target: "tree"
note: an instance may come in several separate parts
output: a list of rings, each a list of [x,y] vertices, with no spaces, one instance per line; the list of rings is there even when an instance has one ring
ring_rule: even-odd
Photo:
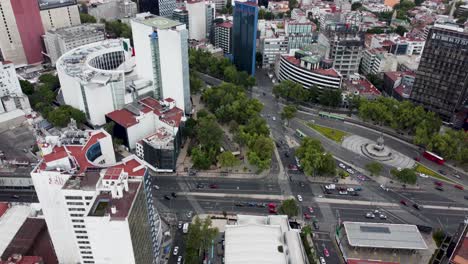
[[[301,232],[302,233],[306,235],[311,235],[312,233],[312,229],[310,225],[306,225],[302,227]]]
[[[324,150],[319,140],[313,139],[309,137],[305,137],[302,141],[300,147],[296,150],[296,154],[299,158],[301,167],[304,171],[306,175],[316,176],[317,175],[323,175],[334,176],[336,171],[335,168],[336,166],[334,162],[333,156],[329,153],[324,152]]]
[[[265,19],[265,16],[266,10],[262,8],[260,8],[258,12],[258,19]]]
[[[211,114],[209,114],[205,117],[197,119],[196,135],[197,139],[203,148],[212,148],[219,149],[220,147],[221,140],[224,134],[222,130],[217,123],[215,117]]]
[[[25,80],[19,80],[21,88],[23,93],[27,95],[32,95],[34,92],[34,87],[29,81]]]
[[[331,107],[338,107],[342,102],[342,95],[340,90],[324,90],[320,96],[319,96],[318,100],[320,103],[320,104]]]
[[[438,229],[434,231],[433,232],[432,236],[438,248],[441,245],[445,237],[445,233],[442,229]]]
[[[112,137],[114,133],[115,123],[116,122],[112,121],[110,122],[105,124],[103,128],[104,128],[104,130],[110,134]]]
[[[351,5],[351,10],[354,11],[360,9],[362,7],[362,3],[358,2],[356,2]]]
[[[297,110],[296,106],[292,105],[288,105],[284,107],[282,112],[281,113],[281,118],[287,120],[289,126],[289,120],[295,117]]]
[[[70,121],[71,117],[72,118],[78,123],[76,124],[81,124],[85,122],[86,120],[86,116],[83,112],[68,105],[63,105],[59,107],[54,109],[47,114],[47,119],[55,126],[59,127],[63,127],[67,126]]]
[[[409,31],[404,27],[399,25],[395,30],[395,33],[399,34],[400,36],[404,36],[405,33]]]
[[[196,264],[200,263],[201,259],[201,255],[209,249],[213,240],[218,236],[219,230],[216,228],[211,227],[211,218],[207,217],[202,221],[197,217],[195,217],[194,221],[190,224],[186,240],[185,263],[190,264]]]
[[[280,214],[284,214],[291,218],[298,215],[299,211],[299,208],[295,199],[291,198],[291,199],[284,200],[279,207],[279,210],[278,210]]]
[[[201,80],[195,72],[191,71],[190,72],[189,78],[190,82],[190,90],[192,94],[196,94],[199,93],[204,85],[203,81]]]
[[[411,169],[405,168],[400,171],[396,170],[392,170],[391,173],[401,182],[411,184],[415,184],[417,180],[417,176],[415,171]]]
[[[385,32],[382,28],[371,28],[366,31],[369,34],[381,34]]]
[[[209,169],[212,163],[207,154],[198,147],[194,148],[193,148],[190,154],[192,162],[194,167],[198,169]]]
[[[95,23],[97,22],[96,18],[91,15],[83,13],[80,13],[80,17],[81,23],[85,24],[88,23]]]
[[[271,161],[271,156],[274,148],[274,144],[270,138],[265,136],[257,136],[248,144],[249,150],[247,154],[249,162],[253,165],[257,166],[258,170],[262,171],[270,167]]]
[[[49,87],[53,90],[54,90],[60,87],[60,85],[59,78],[56,76],[55,75],[46,73],[47,74],[44,74],[39,77],[39,81],[44,85],[50,86]]]
[[[377,162],[371,162],[367,164],[366,163],[365,167],[371,174],[371,176],[373,176],[377,175],[382,171],[383,167],[383,165]]]
[[[217,158],[222,167],[226,167],[230,168],[239,164],[239,160],[229,151],[224,151],[223,153],[219,154]]]
[[[183,128],[183,136],[186,136],[191,138],[195,136],[195,131],[197,123],[197,121],[196,120],[192,118],[188,118]]]

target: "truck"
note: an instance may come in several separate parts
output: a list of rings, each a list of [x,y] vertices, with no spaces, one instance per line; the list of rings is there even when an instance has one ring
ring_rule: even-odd
[[[183,226],[183,233],[186,234],[188,233],[189,225],[189,223],[184,223]]]

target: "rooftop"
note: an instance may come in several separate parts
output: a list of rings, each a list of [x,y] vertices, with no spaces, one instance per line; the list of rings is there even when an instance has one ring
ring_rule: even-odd
[[[163,17],[158,16],[154,15],[149,15],[151,16],[146,16],[142,18],[140,17],[134,18],[133,21],[152,27],[155,29],[168,29],[176,27],[176,26],[183,25],[183,23]]]
[[[230,264],[253,263],[280,264],[293,263],[298,264],[305,263],[305,257],[299,235],[295,230],[291,230],[288,223],[287,217],[283,215],[257,216],[238,215],[238,220],[236,225],[227,225],[225,233],[225,263]]]
[[[380,96],[382,94],[381,93],[371,82],[364,78],[362,78],[358,80],[346,80],[344,83],[347,90],[351,92],[356,92],[362,95]]]
[[[346,221],[343,223],[348,241],[351,246],[360,247],[378,248],[399,249],[411,249],[424,250],[428,248],[418,229],[415,225],[397,224],[349,222]]]
[[[8,257],[6,261],[1,261],[0,259],[0,264],[42,264],[44,263],[42,258],[38,256],[24,256],[14,255],[9,257]]]
[[[154,147],[158,148],[169,149],[173,149],[174,147],[174,137],[173,132],[164,127],[161,127],[157,129],[156,133],[153,134],[149,136],[144,139],[143,140]]]
[[[74,26],[56,29],[52,29],[46,32],[49,34],[56,34],[60,36],[61,38],[69,40],[76,39],[74,40],[87,37],[94,35],[102,35],[104,38],[105,29],[103,24],[99,24],[95,23],[97,24],[82,24]]]
[[[219,24],[217,24],[218,27],[231,28],[232,28],[233,24],[231,21],[227,21]]]
[[[324,69],[318,68],[320,69],[308,70],[310,71],[314,73],[315,73],[327,76],[336,77],[340,77],[340,75],[336,70],[332,68],[328,69]],[[300,59],[295,58],[294,56],[282,55],[287,61],[293,64],[298,67],[300,67]],[[308,69],[302,68],[306,70]]]
[[[0,218],[0,252],[3,253],[7,248],[10,243],[15,236],[17,232],[23,224],[32,211],[31,207],[27,205],[13,205],[8,210],[4,211],[4,213]]]

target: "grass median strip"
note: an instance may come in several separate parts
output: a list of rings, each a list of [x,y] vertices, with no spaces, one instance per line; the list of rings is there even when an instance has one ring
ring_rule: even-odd
[[[448,178],[443,176],[436,172],[419,163],[418,163],[415,169],[416,172],[425,174],[434,178],[436,178],[447,182],[454,183],[456,183],[455,182]]]
[[[308,126],[320,133],[326,137],[330,139],[339,143],[340,143],[343,141],[344,137],[348,135],[346,132],[339,130],[323,126],[318,125],[311,123],[307,123]]]

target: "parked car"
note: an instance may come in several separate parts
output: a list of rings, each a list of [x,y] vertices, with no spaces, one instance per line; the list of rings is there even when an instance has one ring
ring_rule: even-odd
[[[302,203],[303,199],[301,195],[297,195],[297,198],[300,203],[301,201]]]
[[[182,261],[183,257],[181,256],[179,256],[177,260],[177,264],[182,264]]]
[[[457,174],[455,174],[454,177],[458,179],[462,178]]]
[[[175,198],[177,197],[177,194],[174,192],[173,193],[172,191],[171,196]]]
[[[168,195],[164,195],[164,198],[167,200],[171,200],[171,199]]]
[[[304,213],[304,218],[306,219],[310,219],[311,217],[308,213]]]
[[[436,186],[435,189],[439,191],[444,191],[443,187],[439,186]]]
[[[362,187],[358,186],[359,187],[355,187],[354,190],[357,191],[361,191],[364,189]]]
[[[313,224],[313,226],[315,230],[319,230],[319,226],[318,222],[314,221]]]
[[[400,203],[403,205],[407,206],[408,205],[406,201],[405,200],[401,200]]]
[[[178,253],[179,247],[177,246],[175,246],[173,250],[173,255],[178,255]]]
[[[178,229],[182,229],[183,223],[184,222],[179,221],[178,224]]]
[[[309,214],[310,213],[314,213],[314,209],[312,207],[308,207]]]
[[[454,184],[454,187],[460,190],[464,190],[464,187],[461,185],[456,184],[455,186]]]
[[[277,210],[274,208],[269,208],[268,210],[270,214],[277,214]]]
[[[355,173],[354,170],[353,170],[350,168],[349,167],[346,171],[351,174],[354,174]]]
[[[152,186],[157,190],[159,190],[161,188],[157,185]]]
[[[329,252],[327,248],[324,248],[323,253],[324,251],[324,255],[325,257],[329,257],[330,256]]]
[[[324,258],[322,257],[320,257],[320,264],[326,264],[326,262]]]
[[[443,175],[446,175],[446,172],[443,170],[438,170],[439,173]]]
[[[421,210],[421,206],[417,204],[413,204],[413,207],[418,210]]]
[[[346,191],[339,191],[339,194],[342,195],[346,195],[349,193]]]
[[[434,184],[438,186],[443,186],[443,183],[439,181],[434,181]]]
[[[199,189],[204,188],[204,184],[200,183],[198,183],[196,187]]]
[[[350,188],[345,189],[349,192],[354,192],[355,191],[354,188],[348,187]]]
[[[347,168],[346,167],[343,163],[339,163],[339,167],[343,169]]]
[[[385,220],[387,219],[387,216],[383,214],[380,214],[379,217],[380,219]]]
[[[289,169],[293,171],[297,171],[298,169],[297,165],[293,164],[289,164],[288,166],[288,170]]]

